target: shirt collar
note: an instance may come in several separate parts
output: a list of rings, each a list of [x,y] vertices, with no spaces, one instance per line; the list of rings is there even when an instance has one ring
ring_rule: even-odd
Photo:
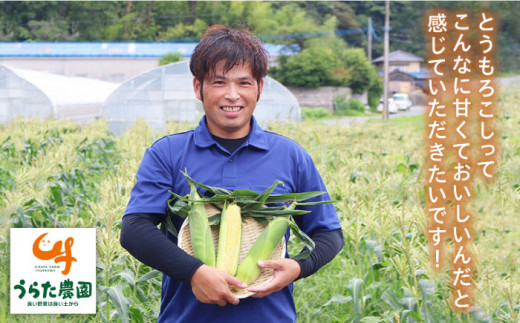
[[[246,140],[245,145],[253,146],[259,149],[265,150],[269,149],[265,136],[264,131],[258,124],[252,115],[251,122],[251,130]],[[216,144],[215,140],[212,137],[207,126],[206,116],[203,116],[198,125],[194,131],[194,139],[195,145],[202,148],[206,148]]]

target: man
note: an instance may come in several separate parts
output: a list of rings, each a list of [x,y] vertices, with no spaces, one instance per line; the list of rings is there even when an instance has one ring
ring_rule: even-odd
[[[240,300],[230,292],[229,285],[241,288],[248,288],[240,280],[216,268],[205,265],[176,246],[176,237],[162,234],[156,227],[166,214],[166,202],[171,196],[169,190],[181,195],[189,194],[188,182],[179,171],[186,168],[191,177],[202,183],[231,190],[249,189],[261,192],[276,180],[284,181],[284,185],[276,188],[275,193],[326,191],[325,187],[309,155],[295,142],[282,136],[262,130],[252,115],[263,88],[263,79],[267,72],[268,59],[262,43],[249,32],[216,25],[208,28],[191,57],[190,68],[194,76],[193,85],[196,96],[203,104],[205,115],[195,130],[167,136],[157,141],[146,151],[136,176],[137,180],[122,221],[121,244],[140,261],[163,272],[162,301],[158,322],[202,322],[206,321],[227,322],[296,322],[296,314],[292,293],[292,281],[312,274],[334,257],[344,245],[341,229],[334,207],[330,204],[305,206],[311,213],[295,217],[295,222],[316,242],[316,249],[307,259],[296,261],[289,258],[260,262],[261,267],[274,269],[274,279],[266,285],[248,289],[256,294],[252,297]],[[184,220],[174,215],[172,219],[178,230]],[[330,199],[328,194],[314,199]]]

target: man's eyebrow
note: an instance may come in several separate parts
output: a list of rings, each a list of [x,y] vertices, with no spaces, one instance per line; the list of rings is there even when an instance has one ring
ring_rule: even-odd
[[[211,79],[226,79],[228,78],[224,75],[214,75],[209,78]],[[239,77],[236,79],[241,80],[253,80],[254,78],[250,76],[241,76],[243,77]]]

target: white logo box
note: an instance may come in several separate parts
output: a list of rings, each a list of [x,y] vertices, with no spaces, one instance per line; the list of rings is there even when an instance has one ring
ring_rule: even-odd
[[[96,228],[10,228],[10,304],[11,314],[96,314]]]

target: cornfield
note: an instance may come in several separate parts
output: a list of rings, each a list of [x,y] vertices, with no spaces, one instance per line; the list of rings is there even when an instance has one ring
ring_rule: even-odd
[[[420,117],[404,117],[385,122],[378,120],[348,127],[330,126],[316,122],[272,124],[265,128],[296,140],[311,154],[336,205],[344,231],[345,247],[333,261],[312,276],[295,282],[295,299],[299,322],[516,322],[520,320],[520,222],[516,218],[520,211],[520,113],[515,105],[520,99],[519,84],[503,89],[500,97],[498,122],[501,133],[501,165],[493,183],[476,182],[471,207],[475,216],[475,253],[478,265],[475,277],[474,307],[468,314],[456,314],[449,307],[450,292],[448,271],[433,272],[430,267],[425,228],[427,219],[424,213],[424,120]],[[128,131],[119,137],[112,136],[102,120],[80,127],[72,123],[31,119],[16,121],[0,127],[0,322],[109,322],[148,322],[157,319],[160,304],[161,274],[134,259],[119,244],[121,217],[127,204],[137,169],[145,149],[164,134],[155,133],[142,122],[138,122]],[[9,229],[14,227],[97,227],[97,315],[9,315]],[[185,131],[195,125],[169,124],[167,133]],[[288,251],[293,255],[297,253],[300,246],[291,239]]]

